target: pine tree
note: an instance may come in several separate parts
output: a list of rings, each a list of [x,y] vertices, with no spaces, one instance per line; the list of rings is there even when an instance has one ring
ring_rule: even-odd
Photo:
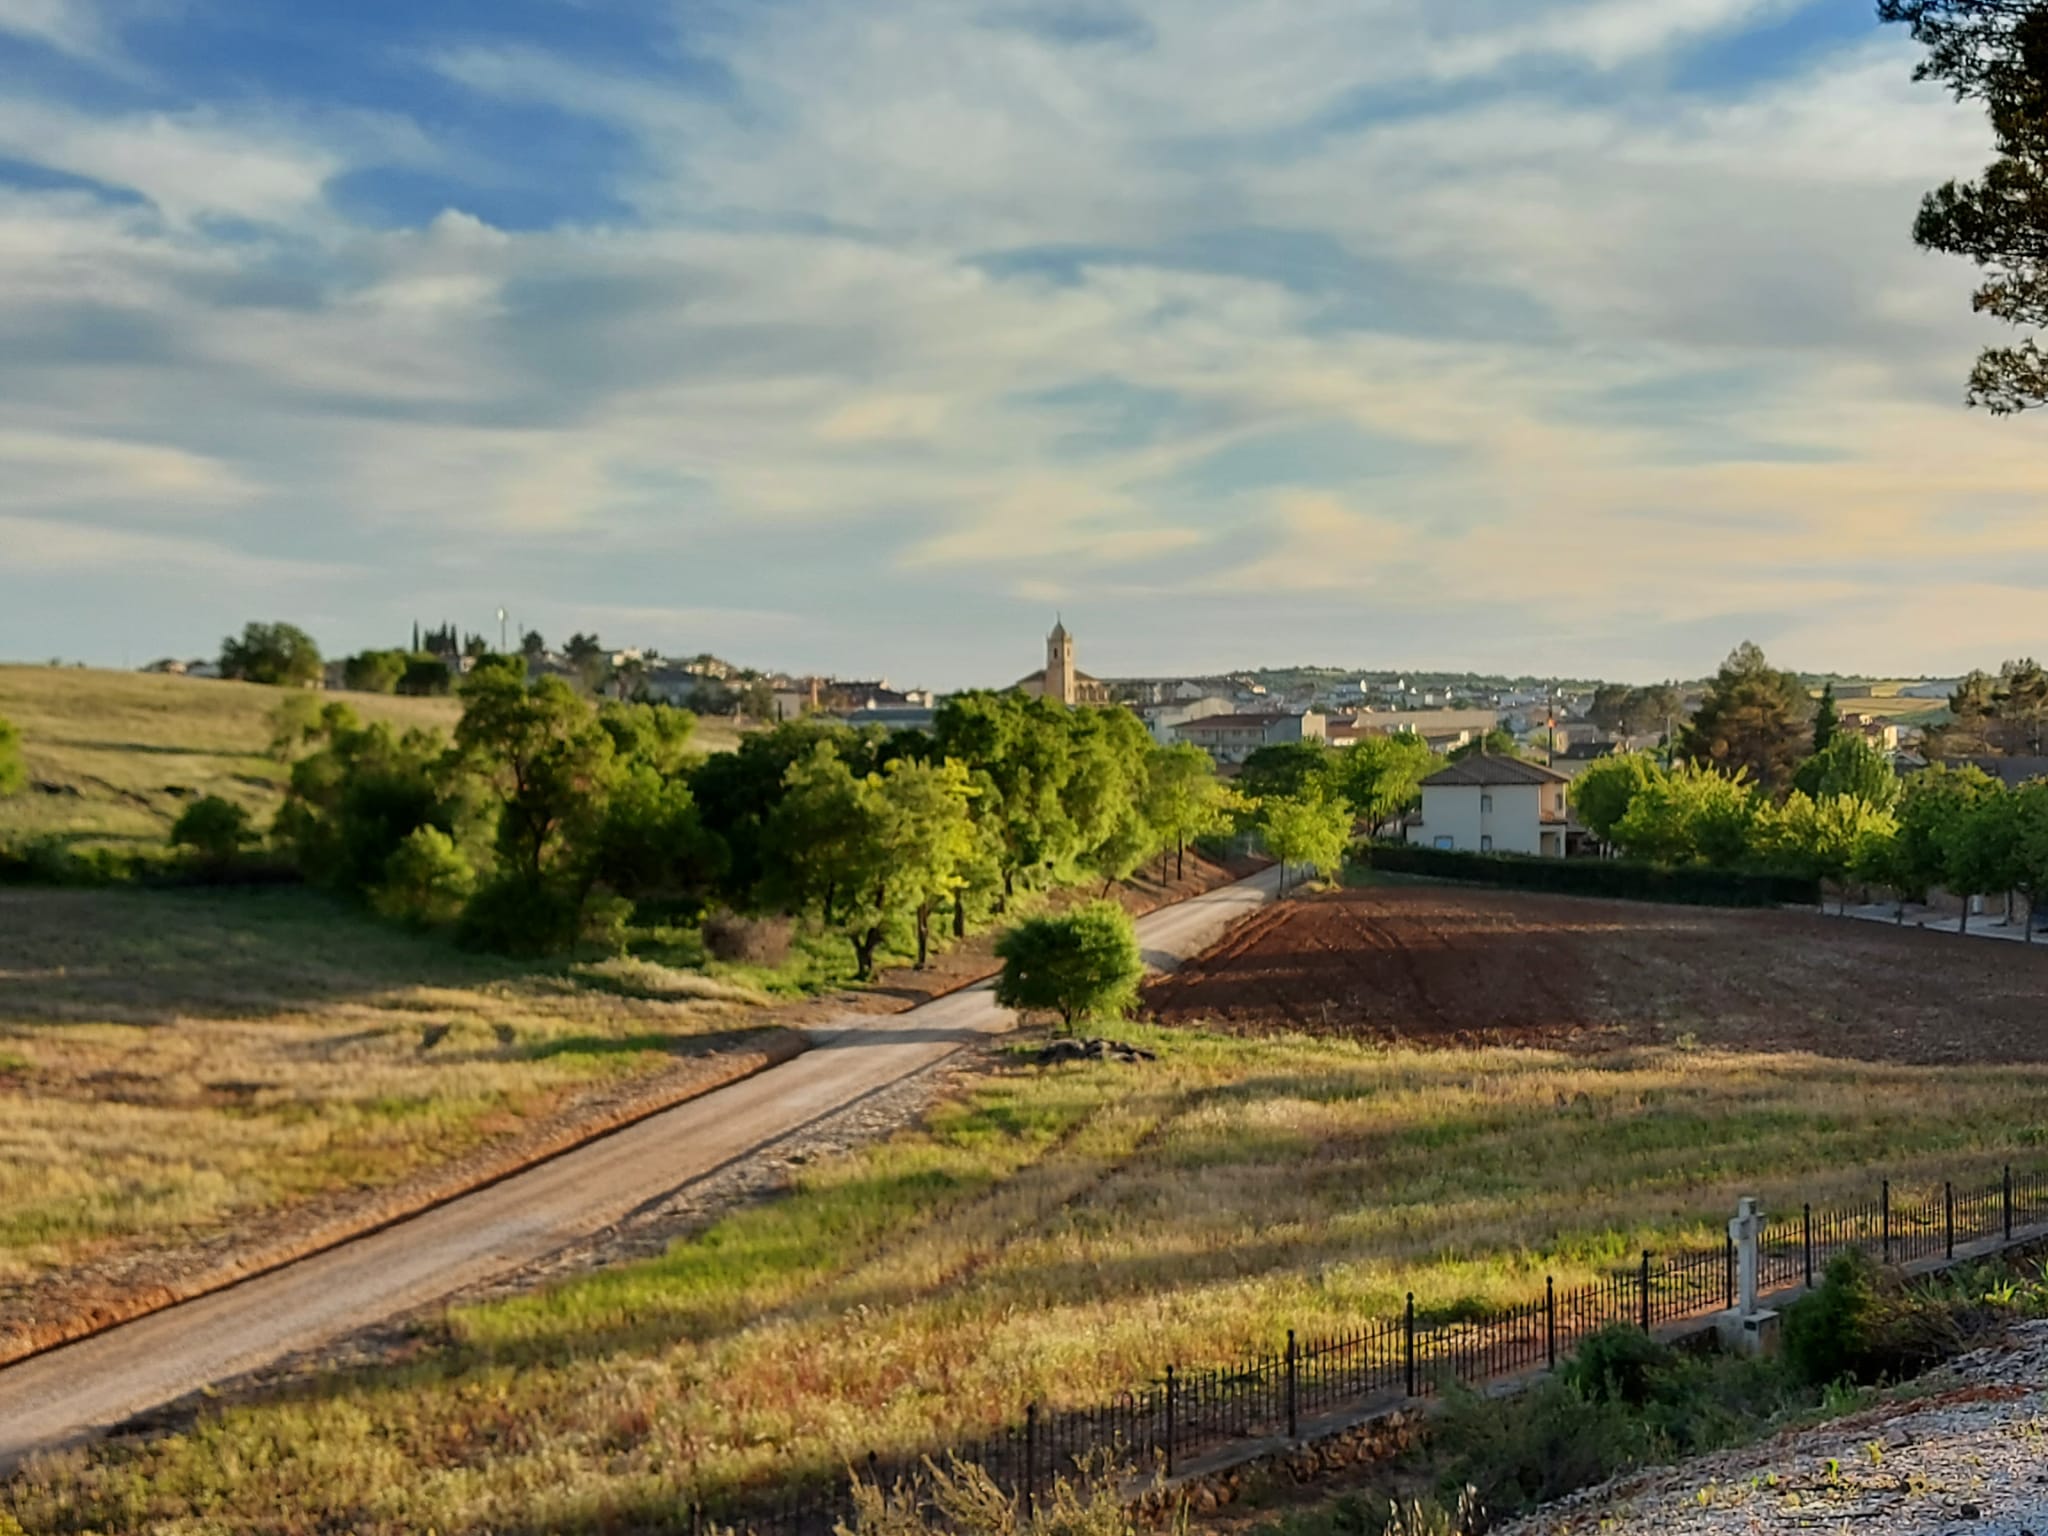
[[[1839,715],[1835,699],[1833,685],[1831,680],[1824,687],[1815,716],[1813,735],[1813,754],[1817,756],[1827,751],[1835,738],[1839,724]]]

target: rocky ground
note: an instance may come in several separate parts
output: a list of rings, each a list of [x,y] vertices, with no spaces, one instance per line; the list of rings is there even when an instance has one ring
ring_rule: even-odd
[[[1927,1384],[1932,1392],[1751,1447],[1632,1478],[1587,1492],[1506,1529],[1517,1536],[1734,1536],[1760,1532],[1867,1531],[1893,1536],[2048,1536],[2048,1322],[2017,1327],[2004,1344],[1964,1357]]]

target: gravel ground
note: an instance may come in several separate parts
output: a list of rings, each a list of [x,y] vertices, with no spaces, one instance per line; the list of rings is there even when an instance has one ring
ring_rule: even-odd
[[[1589,1490],[1503,1531],[1518,1536],[1733,1536],[1764,1532],[1870,1532],[1893,1536],[2048,1536],[2048,1322],[2016,1327],[2005,1344],[1961,1358],[1931,1382],[1933,1396],[1885,1406],[1769,1442]]]

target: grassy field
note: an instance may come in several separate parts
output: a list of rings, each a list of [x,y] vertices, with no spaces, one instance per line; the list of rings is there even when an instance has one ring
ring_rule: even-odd
[[[626,963],[551,973],[477,956],[373,922],[308,891],[253,892],[0,891],[0,1325],[45,1311],[99,1274],[174,1270],[183,1257],[238,1231],[262,1235],[264,1219],[329,1194],[381,1188],[558,1111],[576,1094],[724,1044],[753,1025],[754,995],[707,978]]]
[[[0,666],[0,714],[21,729],[31,790],[0,803],[0,840],[53,834],[87,845],[159,845],[184,807],[197,796],[216,794],[247,807],[263,827],[281,803],[289,768],[269,753],[273,713],[290,691],[237,682],[75,668]],[[460,700],[332,692],[317,697],[347,703],[365,718],[405,726],[450,730],[460,716]],[[696,740],[704,751],[725,750],[737,739],[729,725],[700,721]]]
[[[1178,1363],[1214,1362],[1276,1346],[1285,1329],[1337,1328],[1394,1311],[1412,1289],[1426,1318],[1538,1295],[1546,1272],[1568,1284],[1629,1261],[1640,1249],[1715,1242],[1738,1193],[1778,1204],[1867,1194],[1882,1172],[1902,1189],[2039,1155],[2048,1064],[1983,1054],[1933,1066],[1906,1040],[1891,1061],[1778,1049],[1752,1018],[1724,1039],[1717,1011],[1643,981],[1659,1045],[1619,1034],[1562,1048],[1417,1048],[1358,1039],[1244,1035],[1134,1024],[1127,1035],[1161,1054],[1153,1065],[1037,1067],[1019,1050],[916,1132],[800,1171],[787,1198],[737,1213],[661,1258],[455,1313],[388,1366],[304,1379],[264,1400],[207,1412],[187,1434],[60,1456],[9,1484],[0,1499],[31,1530],[172,1529],[201,1509],[208,1529],[529,1530],[680,1527],[686,1490],[830,1473],[872,1448],[888,1453],[1010,1419],[1027,1399],[1085,1405]],[[1917,1026],[1931,1036],[1968,1036],[1969,1016],[1925,1008]],[[1784,1012],[1796,1026],[1816,1000],[1789,995]]]

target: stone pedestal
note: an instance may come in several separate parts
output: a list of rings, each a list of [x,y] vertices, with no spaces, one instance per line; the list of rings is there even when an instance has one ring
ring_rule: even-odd
[[[1722,1314],[1715,1325],[1721,1349],[1729,1353],[1763,1357],[1774,1356],[1780,1347],[1781,1329],[1781,1315],[1773,1310],[1756,1310],[1745,1315],[1740,1310]]]

